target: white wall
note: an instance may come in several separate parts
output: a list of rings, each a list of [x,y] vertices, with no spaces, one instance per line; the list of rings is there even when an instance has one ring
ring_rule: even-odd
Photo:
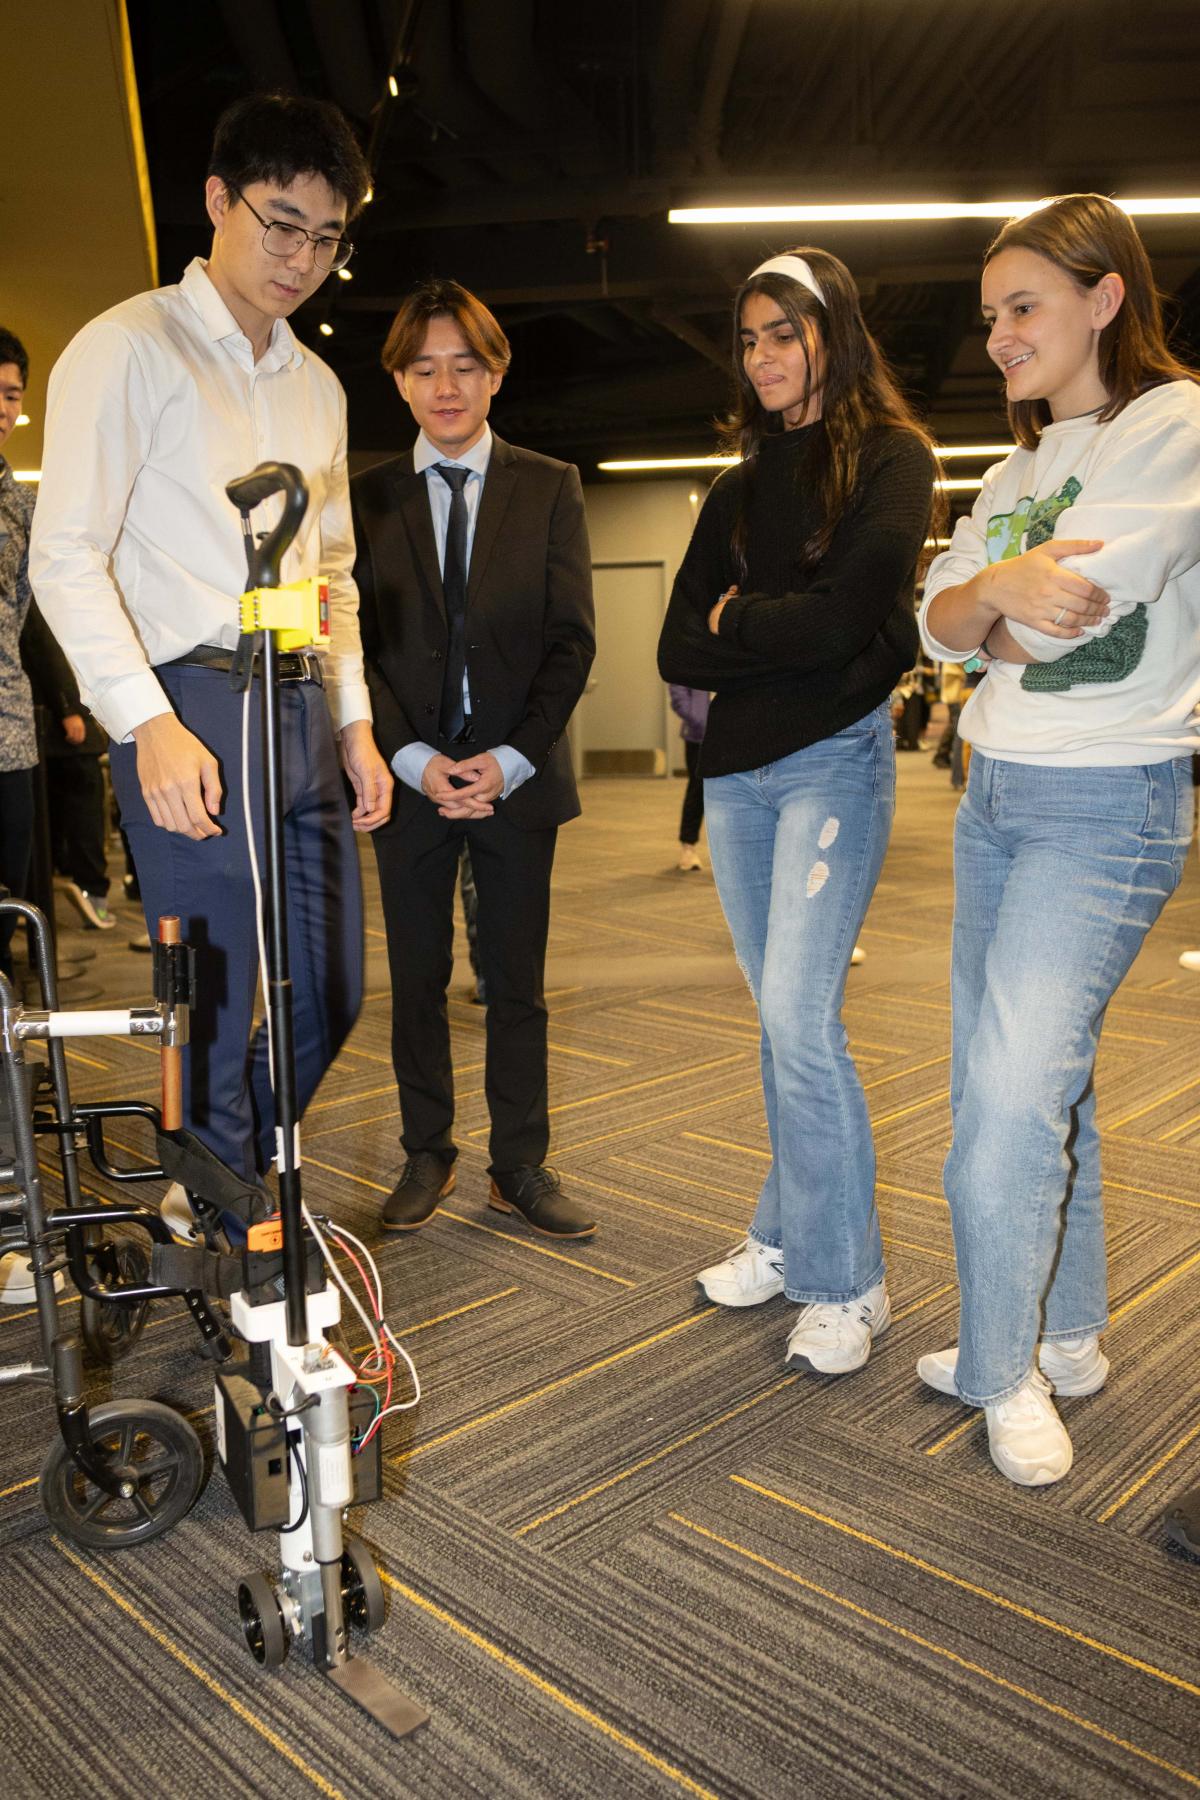
[[[593,563],[660,563],[663,568],[664,605],[688,544],[701,501],[707,489],[707,471],[697,471],[698,479],[619,479],[585,486],[584,491]],[[672,714],[668,736],[670,767],[682,769],[684,762],[677,722]],[[606,663],[612,671],[614,646],[605,645]]]

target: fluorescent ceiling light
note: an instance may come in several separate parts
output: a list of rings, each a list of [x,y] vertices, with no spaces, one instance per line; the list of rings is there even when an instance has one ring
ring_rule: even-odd
[[[936,446],[936,452],[940,460],[997,456],[1007,456],[1017,448],[1014,442],[995,444],[975,445]]]
[[[982,477],[957,477],[937,480],[933,485],[940,490],[957,490],[962,491],[979,490],[982,485]]]
[[[41,470],[25,470],[17,469],[12,471],[16,482],[35,483],[41,482]]]
[[[682,224],[756,224],[859,222],[925,222],[959,219],[1005,219],[1027,215],[1043,204],[1043,200],[1026,198],[977,202],[923,202],[717,206],[669,209],[668,222]],[[1115,199],[1115,204],[1132,216],[1174,216],[1200,213],[1200,196]]]
[[[715,455],[703,456],[608,460],[597,463],[598,470],[616,473],[685,470],[704,468],[723,468],[733,466],[741,460],[737,455]],[[937,447],[938,458],[1006,456],[1016,448],[1014,443],[996,445]],[[946,478],[937,484],[944,488],[978,488],[981,484],[979,478]]]
[[[732,466],[741,460],[737,455],[710,455],[706,456],[616,460],[602,461],[597,466],[601,471],[611,472],[659,471]]]

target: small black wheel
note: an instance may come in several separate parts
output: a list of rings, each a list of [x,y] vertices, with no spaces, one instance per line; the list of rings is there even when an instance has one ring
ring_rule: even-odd
[[[147,1298],[139,1301],[99,1300],[85,1296],[81,1300],[80,1329],[85,1346],[95,1361],[108,1365],[123,1357],[134,1345],[144,1329],[151,1302]],[[149,1261],[145,1249],[139,1244],[126,1239],[103,1247],[89,1262],[92,1276],[105,1284],[143,1285],[149,1282]]]
[[[385,1602],[382,1584],[373,1558],[367,1546],[355,1536],[345,1535],[342,1557],[342,1589],[344,1614],[347,1624],[371,1634],[383,1625],[385,1617]]]
[[[169,1407],[153,1401],[117,1399],[90,1410],[88,1423],[92,1444],[124,1475],[131,1489],[129,1495],[114,1496],[101,1489],[78,1467],[62,1439],[57,1440],[46,1459],[39,1480],[39,1498],[52,1524],[77,1543],[89,1548],[116,1550],[143,1544],[169,1530],[190,1511],[204,1484],[205,1468],[201,1443],[188,1421]]]
[[[287,1643],[282,1616],[274,1588],[265,1576],[255,1573],[243,1579],[238,1587],[238,1605],[241,1628],[248,1648],[257,1662],[266,1667],[279,1667],[285,1659]]]

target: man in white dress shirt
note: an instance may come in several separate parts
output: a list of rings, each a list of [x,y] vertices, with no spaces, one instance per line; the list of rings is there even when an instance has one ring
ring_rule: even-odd
[[[177,912],[196,951],[199,1002],[185,1064],[185,1123],[249,1182],[258,1180],[276,1152],[265,1034],[250,1039],[258,970],[253,895],[242,803],[241,701],[228,682],[246,566],[238,515],[225,495],[226,482],[266,459],[296,463],[310,487],[310,509],[283,566],[285,581],[320,573],[330,580],[331,641],[327,655],[284,657],[282,750],[290,940],[299,1105],[307,1102],[355,1019],[361,997],[361,899],[353,829],[370,832],[388,816],[393,780],[374,743],[360,648],[346,464],[345,396],[333,373],[293,336],[286,320],[351,253],[345,231],[368,193],[368,170],[343,115],[321,101],[256,95],[233,105],[218,123],[204,198],[214,234],[210,258],[192,261],[179,284],[136,296],[90,322],[65,350],[50,379],[41,488],[30,553],[31,578],[42,610],[73,664],[85,702],[110,732],[113,779],[151,931],[159,914]],[[261,833],[257,683],[246,776]],[[265,530],[278,518],[278,499],[258,509],[253,526]],[[345,803],[338,757],[357,798],[352,815]]]

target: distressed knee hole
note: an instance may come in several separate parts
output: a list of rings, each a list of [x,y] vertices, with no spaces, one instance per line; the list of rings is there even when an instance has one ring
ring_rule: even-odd
[[[829,816],[823,826],[818,841],[818,847],[822,850],[826,849],[834,843],[840,829],[840,821],[835,817]]]
[[[822,889],[828,879],[830,871],[828,865],[822,861],[816,861],[810,870],[807,878],[806,891],[807,898],[811,899]]]

